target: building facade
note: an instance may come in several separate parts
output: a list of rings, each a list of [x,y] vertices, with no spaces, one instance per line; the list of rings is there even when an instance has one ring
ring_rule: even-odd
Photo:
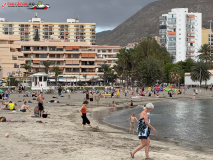
[[[17,77],[22,77],[25,71],[25,69],[20,67],[21,65],[21,64],[25,63],[24,59],[20,58],[21,56],[22,58],[23,54],[21,50],[21,46],[19,36],[15,36],[1,35],[0,38],[0,64],[1,68],[0,75],[0,79],[5,78],[12,75],[12,76]]]
[[[210,29],[208,29],[202,28],[202,45],[207,44],[209,44],[210,46]],[[212,39],[211,37],[211,42],[212,44],[211,45],[213,45],[213,33],[211,30],[211,35]]]
[[[32,40],[35,36],[37,31],[41,40],[52,39],[52,38],[56,40],[64,40],[70,42],[86,42],[92,45],[96,45],[96,23],[80,23],[78,19],[67,19],[67,22],[62,23],[44,22],[43,22],[41,18],[37,17],[37,13],[35,17],[36,18],[33,18],[27,22],[6,22],[4,18],[0,18],[0,35],[19,35],[21,41],[28,41]]]
[[[160,38],[160,44],[165,44],[166,47],[172,58],[174,63],[188,59],[186,58],[191,58],[197,61],[199,53],[198,52],[202,44],[202,13],[190,13],[188,12],[188,8],[176,8],[171,10],[172,11],[167,14],[163,14],[160,18],[159,34]]]
[[[2,43],[5,42],[5,43],[0,45],[0,50],[1,48],[0,55],[3,56],[7,56],[0,59],[2,69],[0,73],[1,77],[0,78],[5,78],[9,75],[18,76],[24,76],[26,72],[23,64],[31,65],[31,72],[34,73],[41,72],[45,72],[45,67],[42,63],[46,61],[50,61],[53,63],[49,68],[50,73],[54,74],[52,70],[54,66],[58,66],[61,72],[61,74],[69,76],[76,76],[81,77],[86,74],[89,76],[96,76],[105,74],[101,68],[101,65],[105,63],[110,65],[112,68],[117,58],[117,54],[121,48],[120,46],[103,46],[91,45],[85,42],[69,42],[62,40],[57,40],[35,41],[18,41],[20,40],[18,35],[14,35],[10,36],[4,36],[5,38],[0,39]],[[7,47],[7,51],[3,52],[3,48]]]

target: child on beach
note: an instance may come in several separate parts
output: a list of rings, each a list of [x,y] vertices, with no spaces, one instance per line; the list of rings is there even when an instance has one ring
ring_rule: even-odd
[[[70,99],[70,95],[71,93],[69,89],[68,94],[68,99]]]
[[[129,133],[131,133],[131,128],[132,130],[134,135],[134,131],[135,119],[138,123],[139,122],[135,116],[135,115],[136,114],[132,113],[130,118],[125,121],[127,121],[131,119],[130,124],[130,128]]]
[[[133,101],[131,100],[129,107],[130,108],[134,107],[133,106]]]

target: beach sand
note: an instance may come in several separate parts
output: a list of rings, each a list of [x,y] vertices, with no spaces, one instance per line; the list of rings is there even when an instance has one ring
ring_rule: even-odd
[[[71,99],[69,100],[64,92],[65,98],[56,99],[60,101],[60,104],[54,104],[46,103],[50,100],[52,96],[56,96],[56,94],[44,94],[45,99],[44,104],[45,111],[51,114],[51,119],[30,118],[33,113],[23,113],[18,111],[14,112],[5,110],[0,110],[0,117],[3,116],[12,122],[0,123],[0,144],[1,148],[0,153],[0,159],[9,160],[13,160],[17,159],[21,160],[28,159],[57,160],[59,159],[64,160],[68,159],[77,160],[125,160],[132,159],[130,153],[140,142],[137,136],[129,134],[125,131],[111,127],[107,125],[101,124],[92,117],[92,113],[88,113],[88,118],[93,126],[98,126],[98,129],[91,129],[87,124],[84,128],[84,132],[80,130],[82,121],[79,111],[78,111],[83,101],[83,94],[79,93],[71,94]],[[151,140],[150,149],[150,157],[156,160],[212,160],[213,158],[212,154],[201,149],[193,149],[193,147],[184,147],[174,143],[161,141]],[[169,99],[167,92],[164,92],[167,98],[146,97],[142,99],[132,99],[135,105],[140,104],[144,104],[148,102],[152,102],[178,100],[187,100],[192,98],[193,92],[191,88],[186,95],[176,95]],[[99,111],[111,108],[108,106],[113,100],[121,106],[127,106],[127,104],[131,99],[125,99],[123,91],[121,93],[121,98],[117,99],[105,98],[107,99],[101,99],[100,106],[93,105],[89,105],[88,108],[94,111]],[[19,105],[18,108],[24,103],[18,103],[16,102],[25,98],[34,102],[31,97],[18,97],[18,94],[11,94],[10,98]],[[199,99],[212,98],[213,92],[202,90],[199,94]],[[143,149],[135,154],[135,160],[140,160],[145,158],[145,153]],[[33,103],[30,106],[32,110],[37,105]],[[10,134],[9,138],[4,137],[6,133]],[[43,121],[45,123],[35,123],[39,120]]]

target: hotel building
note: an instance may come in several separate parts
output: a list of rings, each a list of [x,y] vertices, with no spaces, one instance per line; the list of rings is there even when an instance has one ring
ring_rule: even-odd
[[[44,61],[51,61],[52,64],[49,68],[51,72],[54,66],[58,66],[61,71],[62,75],[79,76],[86,74],[89,76],[94,76],[103,75],[103,71],[100,66],[105,63],[110,65],[112,68],[117,58],[117,54],[121,47],[117,46],[101,46],[91,45],[85,42],[69,42],[62,40],[57,40],[35,41],[19,41],[19,35],[13,36],[6,36],[5,39],[0,38],[0,40],[6,42],[1,47],[3,48],[8,46],[7,51],[9,53],[5,59],[1,59],[1,64],[2,69],[0,78],[5,78],[9,75],[16,76],[18,71],[20,75],[24,75],[25,70],[23,64],[31,65],[31,72],[45,72],[45,67],[43,64]],[[13,42],[10,39],[18,40],[14,44],[7,44]],[[6,65],[6,64],[10,63],[10,66]],[[0,54],[1,56],[3,52],[2,51]]]
[[[69,42],[86,42],[92,45],[96,45],[96,23],[80,23],[78,19],[67,19],[67,22],[62,23],[44,22],[43,22],[41,18],[37,17],[37,14],[35,14],[35,18],[33,18],[27,22],[7,22],[6,23],[5,18],[0,18],[0,35],[19,35],[21,41],[28,41],[33,40],[34,36],[35,37],[37,30],[41,41],[42,40],[51,39],[51,34],[57,40],[63,40]]]
[[[163,14],[160,18],[159,34],[160,38],[160,43],[165,45],[168,51],[173,58],[173,62],[175,63],[177,62],[186,60],[187,58],[191,58],[197,61],[199,53],[198,52],[202,44],[202,13],[190,13],[188,12],[188,8],[176,8],[171,10],[172,11],[167,14]]]

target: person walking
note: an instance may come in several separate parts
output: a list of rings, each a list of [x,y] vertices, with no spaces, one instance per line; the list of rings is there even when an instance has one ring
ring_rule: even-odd
[[[90,102],[91,106],[93,103],[93,93],[91,91],[89,95]]]
[[[87,105],[90,103],[88,101],[84,101],[82,106],[79,110],[79,111],[81,114],[82,120],[83,120],[81,128],[82,131],[84,126],[84,125],[88,124],[89,125],[93,128],[94,128],[90,123],[90,122],[86,115],[87,111],[87,110],[92,112],[92,110],[88,110],[87,107]]]
[[[43,94],[43,87],[41,83],[41,91]]]
[[[150,130],[153,129],[156,134],[157,132],[153,126],[152,127],[150,123],[150,119],[147,114],[147,113],[151,112],[152,109],[154,109],[154,105],[151,103],[147,103],[145,109],[140,113],[139,120],[140,118],[139,123],[137,131],[138,129],[138,137],[141,141],[141,144],[135,148],[132,152],[130,152],[131,157],[134,158],[135,153],[140,150],[144,147],[145,147],[145,151],[146,159],[150,159],[149,154],[149,148],[150,140],[149,136],[150,134]]]
[[[61,90],[62,92],[61,85],[58,90],[58,98],[62,97],[61,96]]]
[[[39,96],[38,96],[36,100],[38,101],[39,113],[39,118],[43,118],[43,113],[44,109],[43,104],[43,93],[41,92]]]

